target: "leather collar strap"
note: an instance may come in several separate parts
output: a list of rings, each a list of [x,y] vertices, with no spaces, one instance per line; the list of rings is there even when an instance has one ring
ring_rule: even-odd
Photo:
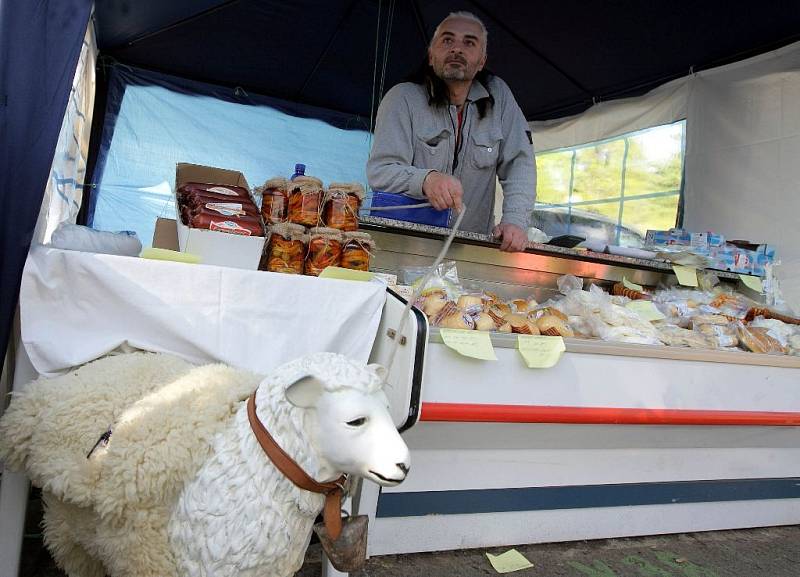
[[[342,528],[341,509],[341,503],[343,495],[343,487],[346,480],[346,475],[342,475],[336,481],[320,483],[311,477],[280,447],[258,418],[256,414],[255,392],[247,400],[247,409],[249,422],[257,440],[266,454],[279,471],[298,487],[305,490],[326,495],[323,517],[327,531],[332,540],[338,539]]]

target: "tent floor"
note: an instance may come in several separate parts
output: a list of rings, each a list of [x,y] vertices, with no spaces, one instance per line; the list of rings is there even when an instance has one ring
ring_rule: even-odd
[[[513,572],[514,577],[783,577],[794,577],[800,574],[800,526],[781,527],[658,536],[516,546],[534,564],[534,568]],[[508,547],[419,554],[381,556],[370,559],[365,569],[352,577],[474,577],[497,574],[489,564],[484,553],[498,554],[507,551]],[[38,491],[33,490],[31,495],[19,577],[65,577],[63,573],[56,568],[39,535],[41,512]],[[306,562],[295,577],[319,577],[321,573],[320,546],[314,543],[309,549]]]

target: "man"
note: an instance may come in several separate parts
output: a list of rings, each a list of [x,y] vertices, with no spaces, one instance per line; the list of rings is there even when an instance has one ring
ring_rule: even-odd
[[[536,174],[532,146],[526,120],[505,82],[483,70],[486,61],[487,31],[480,19],[468,12],[454,12],[443,20],[436,29],[428,50],[428,65],[418,82],[407,82],[396,85],[384,97],[378,110],[373,145],[367,167],[368,184],[375,190],[404,193],[417,198],[426,198],[436,210],[460,209],[463,203],[468,207],[460,229],[487,234],[491,233],[501,241],[500,249],[507,252],[523,251],[527,243],[527,230],[535,199]],[[503,191],[503,214],[500,224],[494,227],[495,178],[500,180]]]

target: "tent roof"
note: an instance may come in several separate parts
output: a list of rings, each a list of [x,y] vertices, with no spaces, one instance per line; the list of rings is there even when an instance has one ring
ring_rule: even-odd
[[[535,2],[472,0],[339,0],[282,2],[245,0],[112,0],[96,3],[96,22],[100,51],[125,63],[346,112],[370,115],[374,77],[380,86],[383,54],[388,50],[383,92],[404,78],[421,63],[424,50],[436,24],[452,10],[470,10],[483,19],[489,31],[489,58],[487,66],[509,83],[527,117],[532,120],[565,116],[585,110],[594,99],[603,100],[638,94],[671,79],[699,70],[745,58],[800,39],[800,1],[780,0],[765,3],[720,0],[661,2],[630,0]],[[377,70],[375,64],[379,11],[380,23]]]

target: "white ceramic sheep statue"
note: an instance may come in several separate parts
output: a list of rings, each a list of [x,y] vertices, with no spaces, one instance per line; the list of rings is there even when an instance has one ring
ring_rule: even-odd
[[[135,353],[103,358],[55,379],[38,379],[13,396],[10,406],[0,421],[0,456],[9,467],[23,470],[42,491],[45,503],[44,538],[57,563],[72,577],[211,577],[289,577],[301,567],[315,518],[322,509],[324,496],[300,489],[278,471],[259,445],[249,425],[245,400],[255,391],[256,415],[277,442],[312,478],[323,482],[345,473],[362,476],[385,486],[402,482],[409,468],[409,454],[388,413],[380,366],[359,364],[334,353],[317,353],[287,363],[265,378],[222,365],[194,366],[167,354]],[[110,427],[113,433],[86,457],[103,432]]]

